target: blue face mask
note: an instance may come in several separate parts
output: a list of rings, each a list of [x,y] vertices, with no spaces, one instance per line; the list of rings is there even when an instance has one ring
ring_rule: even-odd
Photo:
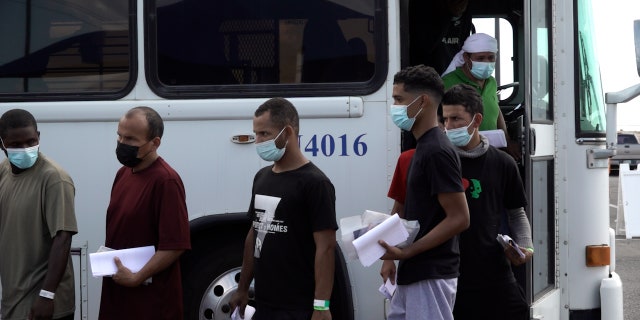
[[[473,76],[478,79],[486,79],[490,77],[494,71],[495,67],[495,62],[486,62],[472,61],[472,67],[470,71]]]
[[[415,98],[412,102],[407,105],[390,105],[390,115],[395,125],[401,129],[406,131],[410,131],[414,124],[417,116],[422,111],[422,107],[416,114],[413,118],[408,118],[407,111],[408,107],[418,100],[420,96]]]
[[[263,160],[268,161],[277,161],[281,159],[285,152],[287,141],[282,149],[280,149],[276,146],[275,141],[282,133],[286,127],[285,126],[278,134],[274,139],[268,140],[260,143],[256,143],[256,149],[258,154]]]
[[[15,166],[21,169],[27,169],[33,166],[37,160],[38,156],[39,145],[27,148],[4,148],[6,149],[9,161]]]
[[[471,121],[467,126],[454,129],[445,129],[446,135],[453,145],[459,147],[463,147],[467,145],[470,141],[474,132],[475,134],[475,127],[473,133],[471,134],[468,133],[468,129],[473,123],[475,116],[475,114]]]

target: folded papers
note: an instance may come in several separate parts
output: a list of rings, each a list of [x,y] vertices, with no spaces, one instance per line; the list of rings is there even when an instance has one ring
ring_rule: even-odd
[[[358,255],[359,260],[365,267],[371,265],[381,257],[382,257],[387,250],[378,243],[380,239],[384,241],[389,245],[394,246],[406,240],[409,236],[409,234],[403,225],[398,215],[396,213],[390,217],[366,232],[352,242]]]
[[[244,318],[241,317],[239,313],[239,308],[236,308],[232,314],[231,319],[232,320],[251,320],[255,312],[255,308],[249,305],[246,305],[244,313]]]
[[[387,299],[391,300],[394,293],[397,287],[397,284],[392,284],[389,278],[387,281],[381,285],[379,289],[378,289]]]
[[[94,253],[90,253],[89,256],[93,277],[112,276],[117,272],[117,268],[113,258],[117,257],[120,259],[123,265],[134,273],[139,272],[155,253],[155,246],[147,246],[145,247],[141,247],[118,250],[101,251]]]
[[[498,234],[497,239],[504,249],[505,249],[509,246],[513,247],[519,255],[521,258],[525,258],[525,254],[522,251],[518,245],[510,236],[506,235]]]
[[[479,133],[484,136],[488,139],[490,145],[494,146],[496,148],[503,148],[507,147],[507,143],[505,135],[503,130],[499,129],[495,129],[497,130],[488,130],[480,131]]]

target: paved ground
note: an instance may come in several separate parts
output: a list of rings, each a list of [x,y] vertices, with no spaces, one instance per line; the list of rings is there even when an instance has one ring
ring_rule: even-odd
[[[628,240],[621,236],[617,236],[616,245],[616,271],[621,277],[623,284],[624,306],[624,320],[635,320],[640,319],[640,239],[636,238]],[[616,222],[618,195],[618,177],[610,177],[610,224],[612,228],[616,229]]]

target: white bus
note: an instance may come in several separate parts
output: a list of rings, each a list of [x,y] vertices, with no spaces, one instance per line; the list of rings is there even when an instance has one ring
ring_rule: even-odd
[[[193,247],[182,259],[186,319],[229,319],[228,300],[236,286],[248,221],[246,216],[254,173],[267,163],[259,159],[253,146],[252,117],[257,106],[270,97],[283,96],[293,101],[301,116],[300,144],[305,154],[335,183],[338,218],[364,213],[365,209],[388,212],[393,204],[385,197],[401,146],[401,135],[388,116],[394,74],[403,67],[445,58],[428,50],[442,42],[443,26],[451,23],[451,16],[443,10],[461,1],[388,0],[14,0],[0,1],[0,113],[15,107],[31,111],[39,122],[42,151],[69,171],[76,185],[76,213],[80,230],[72,241],[77,287],[76,319],[97,319],[102,281],[91,276],[87,255],[104,243],[106,209],[115,172],[120,166],[115,156],[117,120],[131,107],[143,105],[156,109],[165,121],[165,135],[159,153],[181,174],[186,189]],[[535,257],[518,276],[531,306],[531,319],[601,319],[600,283],[611,275],[607,261],[587,262],[589,245],[613,246],[609,234],[605,108],[592,36],[592,18],[589,0],[470,0],[462,22],[473,22],[472,29],[495,35],[500,40],[498,83],[511,85],[500,93],[502,110],[510,125],[510,135],[520,143],[524,157],[520,164],[529,198],[528,214],[533,227]],[[331,304],[334,319],[384,319],[385,303],[377,289],[381,282],[378,264],[367,268],[338,254],[335,285]]]

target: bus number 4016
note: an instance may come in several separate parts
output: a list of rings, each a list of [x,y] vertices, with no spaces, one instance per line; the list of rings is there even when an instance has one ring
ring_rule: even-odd
[[[354,139],[352,143],[349,140],[346,134],[341,135],[336,138],[332,135],[328,134],[321,136],[314,134],[305,145],[304,151],[311,154],[314,158],[320,153],[327,157],[332,157],[338,150],[338,156],[350,156],[352,151],[357,156],[364,156],[367,152],[367,145],[362,138],[367,134],[361,134]],[[299,143],[302,144],[304,135],[299,135]]]

